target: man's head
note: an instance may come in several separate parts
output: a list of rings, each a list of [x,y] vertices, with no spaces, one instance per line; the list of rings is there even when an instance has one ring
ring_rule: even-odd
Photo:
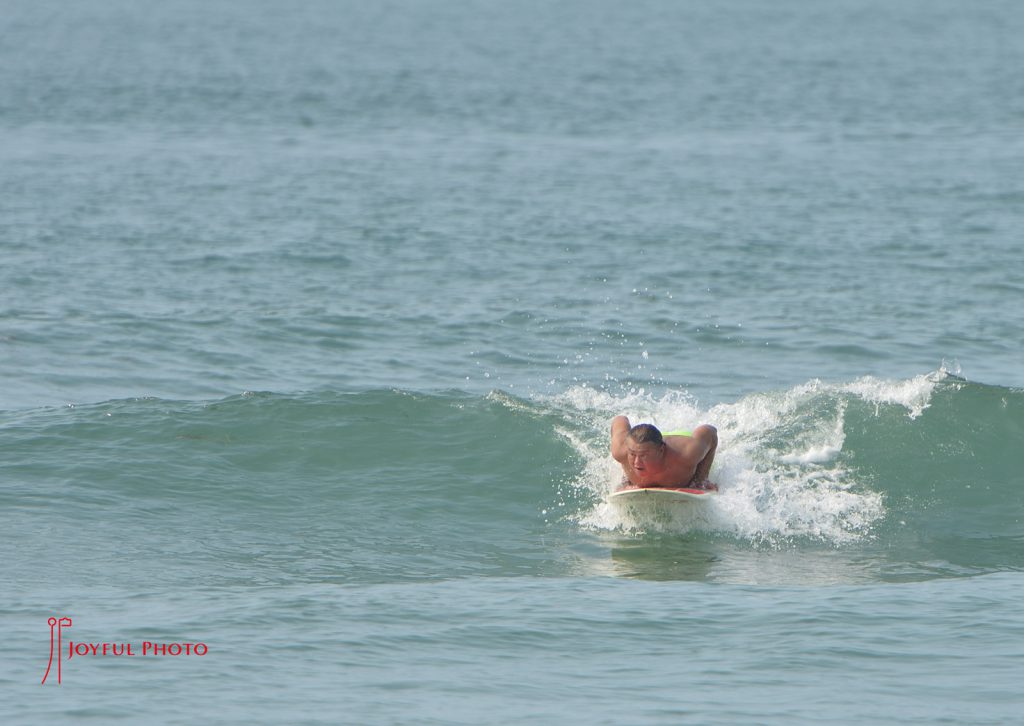
[[[629,463],[635,470],[642,471],[650,464],[660,464],[665,452],[665,443],[661,433],[653,424],[638,424],[629,430],[626,440],[626,446]]]
[[[627,435],[630,440],[638,444],[652,443],[659,447],[664,445],[664,439],[659,429],[652,424],[642,423],[634,426],[629,430]]]

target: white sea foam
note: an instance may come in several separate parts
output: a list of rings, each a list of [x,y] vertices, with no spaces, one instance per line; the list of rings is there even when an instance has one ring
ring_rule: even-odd
[[[930,398],[936,384],[946,376],[947,372],[943,369],[937,372],[918,376],[908,380],[898,381],[881,380],[868,376],[842,386],[840,390],[852,394],[877,405],[886,404],[895,404],[906,408],[910,417],[917,418],[930,404]]]
[[[584,503],[574,516],[581,526],[607,530],[672,532],[705,531],[722,533],[758,541],[774,541],[796,537],[809,537],[836,544],[858,540],[870,534],[873,524],[885,514],[883,497],[843,461],[847,407],[852,399],[903,407],[914,418],[928,407],[934,387],[946,375],[942,371],[900,382],[867,377],[840,385],[815,380],[782,392],[756,394],[704,410],[686,393],[670,392],[659,398],[641,390],[619,395],[587,387],[572,388],[551,401],[568,420],[560,432],[580,455],[584,465],[573,484]],[[639,508],[608,503],[607,494],[621,484],[621,469],[608,454],[608,425],[612,416],[625,413],[633,422],[648,421],[663,429],[692,428],[705,421],[718,427],[720,443],[711,478],[721,486],[719,496],[698,505]]]

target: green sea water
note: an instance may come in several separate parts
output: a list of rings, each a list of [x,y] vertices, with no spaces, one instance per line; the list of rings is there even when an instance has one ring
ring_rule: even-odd
[[[1015,723],[1024,704],[1018,677],[1024,657],[1024,454],[1024,307],[1019,242],[1024,231],[1023,7],[1013,2],[697,1],[441,2],[79,2],[0,0],[0,681],[0,722],[181,723]],[[605,500],[622,475],[608,454],[608,424],[620,413],[670,430],[714,423],[721,439],[712,477],[722,489],[708,504],[626,511]],[[142,654],[143,644],[204,644],[204,655]],[[88,653],[102,643],[133,645],[133,656]]]

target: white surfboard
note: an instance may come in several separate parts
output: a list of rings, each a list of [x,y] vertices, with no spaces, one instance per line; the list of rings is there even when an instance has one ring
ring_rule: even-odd
[[[613,492],[608,497],[609,501],[618,502],[637,502],[641,501],[662,502],[707,500],[717,494],[716,490],[708,489],[686,488],[644,487],[627,486]]]

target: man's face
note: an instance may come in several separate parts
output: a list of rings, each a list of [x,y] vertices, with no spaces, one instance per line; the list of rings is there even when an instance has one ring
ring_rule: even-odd
[[[627,441],[626,445],[628,461],[631,467],[637,471],[643,471],[646,469],[660,465],[664,452],[663,447],[653,443],[648,442],[642,443]]]

